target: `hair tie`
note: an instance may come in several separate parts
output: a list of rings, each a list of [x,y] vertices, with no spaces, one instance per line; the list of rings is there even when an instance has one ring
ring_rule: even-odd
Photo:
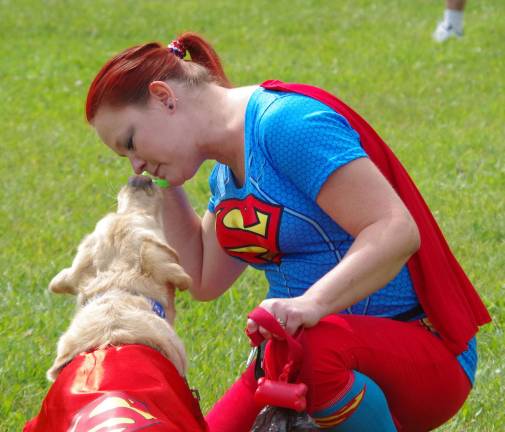
[[[186,54],[186,50],[182,42],[177,39],[171,42],[168,46],[168,50],[174,54],[181,59],[183,59],[184,58]]]

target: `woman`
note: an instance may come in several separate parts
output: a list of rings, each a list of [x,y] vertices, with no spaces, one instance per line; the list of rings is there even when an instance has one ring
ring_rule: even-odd
[[[312,367],[303,375],[310,388],[309,412],[324,430],[425,431],[444,423],[458,411],[472,387],[477,360],[474,334],[490,318],[476,293],[455,260],[415,186],[389,149],[361,117],[332,95],[313,87],[272,82],[233,89],[213,48],[197,34],[185,33],[167,47],[155,42],[127,49],[106,63],[89,88],[85,115],[106,145],[120,156],[128,157],[137,175],[144,171],[168,181],[171,186],[165,192],[166,239],[179,251],[182,265],[193,278],[192,296],[201,301],[213,300],[228,289],[248,264],[265,271],[270,287],[267,298],[259,305],[269,311],[291,334],[303,326],[305,330],[305,359]],[[212,431],[248,431],[257,412],[253,399],[255,382],[251,366],[206,417]],[[202,162],[209,159],[217,161],[209,180],[212,195],[206,212],[201,219],[191,207],[181,186],[195,175]],[[247,324],[248,332],[260,331],[267,339],[271,335],[250,319]]]

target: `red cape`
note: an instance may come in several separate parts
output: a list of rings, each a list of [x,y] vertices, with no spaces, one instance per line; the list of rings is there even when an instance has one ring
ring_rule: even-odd
[[[111,430],[134,431],[141,430],[163,432],[204,432],[208,430],[198,403],[184,380],[169,360],[152,348],[142,345],[126,345],[119,347],[109,347],[78,355],[63,369],[44,400],[39,414],[25,425],[23,432],[85,432],[91,430]]]
[[[285,83],[275,80],[269,80],[260,85],[264,88],[273,91],[293,92],[311,97],[327,105],[346,118],[360,136],[361,144],[368,155],[391,184],[401,198],[416,222],[421,235],[421,248],[408,260],[408,266],[415,290],[424,310],[434,327],[442,337],[447,347],[457,355],[467,349],[467,342],[476,334],[479,326],[491,321],[490,315],[473,286],[452,253],[440,229],[420,193],[404,168],[391,150],[366,121],[348,106],[333,95],[319,88],[302,84]]]

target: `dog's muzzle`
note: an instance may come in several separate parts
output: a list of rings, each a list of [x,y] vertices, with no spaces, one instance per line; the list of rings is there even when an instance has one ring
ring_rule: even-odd
[[[147,189],[152,187],[153,185],[152,179],[150,176],[144,175],[134,175],[136,176],[131,176],[128,180],[128,186],[136,188]]]

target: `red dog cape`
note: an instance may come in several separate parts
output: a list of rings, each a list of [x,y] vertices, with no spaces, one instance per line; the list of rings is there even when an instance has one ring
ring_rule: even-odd
[[[197,401],[184,380],[169,360],[152,348],[142,345],[127,345],[119,347],[109,347],[78,355],[63,369],[44,400],[39,414],[25,425],[23,432],[58,432],[119,431],[130,432],[142,430],[157,432],[206,432],[208,429]]]
[[[371,159],[394,188],[410,212],[417,224],[421,237],[421,248],[408,260],[408,266],[417,295],[424,310],[434,327],[441,335],[446,345],[456,355],[467,349],[467,342],[475,335],[479,326],[491,321],[489,314],[473,286],[452,253],[443,235],[422,196],[404,168],[391,150],[367,122],[348,106],[333,95],[319,88],[301,84],[285,83],[275,80],[265,81],[261,86],[267,90],[299,93],[313,98],[327,105],[346,118],[360,136],[361,144]]]

